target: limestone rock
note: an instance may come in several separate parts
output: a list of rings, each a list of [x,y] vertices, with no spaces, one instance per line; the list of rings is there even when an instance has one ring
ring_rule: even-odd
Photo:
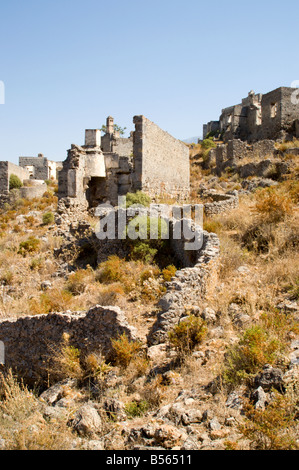
[[[57,402],[64,397],[66,388],[73,387],[76,385],[76,380],[72,379],[67,379],[54,385],[45,391],[40,395],[40,399],[44,401],[49,405],[53,405]]]
[[[69,423],[73,429],[77,431],[81,435],[85,436],[92,435],[95,433],[100,432],[102,428],[102,421],[96,409],[92,406],[88,404],[85,404],[76,412],[73,419]]]

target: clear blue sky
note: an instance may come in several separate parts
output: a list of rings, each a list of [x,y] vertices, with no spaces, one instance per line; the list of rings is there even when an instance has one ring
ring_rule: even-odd
[[[143,114],[176,137],[182,139],[202,134],[202,123],[218,118],[222,108],[239,102],[251,89],[264,93],[280,86],[290,86],[294,80],[299,80],[299,30],[298,26],[299,10],[298,0],[253,0],[249,2],[215,0],[211,2],[196,0],[83,0],[11,0],[0,3],[0,80],[5,83],[6,101],[0,108],[0,160],[9,160],[16,163],[20,155],[36,155],[43,152],[49,159],[64,160],[72,143],[84,144],[84,128],[100,128],[108,115],[112,115],[120,126],[133,130],[132,119],[134,115]]]

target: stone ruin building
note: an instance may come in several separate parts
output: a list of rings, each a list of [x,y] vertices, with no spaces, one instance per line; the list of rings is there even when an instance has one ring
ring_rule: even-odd
[[[299,101],[297,97],[298,88],[280,87],[266,94],[255,94],[254,91],[250,91],[247,98],[243,99],[241,103],[224,109],[218,121],[211,121],[203,126],[203,139],[210,133],[220,133],[224,142],[234,139],[239,139],[243,141],[252,142],[263,140],[275,140],[289,135],[299,137]]]
[[[299,137],[299,101],[297,97],[299,90],[295,88],[281,87],[266,94],[255,94],[252,90],[240,104],[223,109],[219,121],[212,121],[202,127],[204,139],[210,133],[215,136],[216,148],[212,149],[204,163],[205,168],[214,168],[217,175],[220,176],[222,172],[228,169],[232,170],[242,178],[254,176],[269,178],[272,174],[279,176],[288,171],[288,165],[276,158],[279,154],[276,143],[285,140],[292,140]]]
[[[73,144],[59,174],[58,195],[59,199],[67,198],[86,208],[92,208],[97,207],[99,203],[109,202],[115,206],[118,201],[118,196],[141,190],[152,196],[163,194],[174,196],[181,200],[187,197],[189,193],[190,177],[189,150],[186,145],[161,129],[154,123],[143,116],[135,116],[133,120],[135,127],[129,138],[122,138],[115,128],[113,119],[110,115],[107,119],[106,132],[103,137],[100,129],[89,129],[85,131],[85,144],[81,146]]]
[[[17,165],[7,161],[0,161],[0,195],[7,195],[9,192],[9,183],[11,175],[16,175],[24,185],[28,185],[28,190],[22,189],[25,195],[30,197],[30,193],[32,193],[32,197],[38,197],[42,191],[42,187],[45,192],[45,187],[42,183],[47,180],[51,179],[58,180],[58,173],[62,166],[61,162],[50,161],[41,154],[36,157],[19,157],[19,165]],[[29,190],[29,187],[36,188]],[[37,189],[39,185],[41,189]]]
[[[19,156],[19,166],[27,170],[31,179],[40,180],[49,180],[51,179],[58,180],[58,174],[62,167],[62,162],[58,162],[49,160],[42,154],[38,154],[38,156],[36,157]]]

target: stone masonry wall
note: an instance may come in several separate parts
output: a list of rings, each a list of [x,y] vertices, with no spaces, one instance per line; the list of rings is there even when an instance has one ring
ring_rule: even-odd
[[[275,141],[271,140],[262,140],[250,145],[243,141],[239,140],[231,140],[227,144],[219,145],[213,152],[217,155],[213,161],[216,161],[216,172],[219,176],[227,167],[234,167],[241,164],[243,159],[259,160],[263,163],[263,160],[271,158],[276,152]]]
[[[43,195],[47,190],[47,185],[46,183],[42,183],[42,184],[34,186],[29,186],[20,188],[19,192],[21,198],[28,199],[41,198]]]
[[[222,213],[227,212],[239,206],[239,199],[237,190],[230,193],[222,194],[218,194],[210,192],[206,192],[204,195],[213,199],[214,202],[204,203],[204,212],[207,217],[215,215]]]
[[[220,243],[216,234],[210,233],[203,231],[203,247],[199,249],[195,255],[194,267],[187,267],[176,272],[175,276],[168,284],[166,293],[162,298],[159,303],[161,310],[155,323],[152,328],[148,337],[148,344],[151,346],[167,342],[168,336],[168,332],[185,317],[190,310],[199,311],[202,309],[211,280],[215,281],[217,274],[218,260],[220,247]],[[178,247],[181,251],[181,240],[177,240]]]
[[[49,173],[48,162],[47,158],[46,158],[42,156],[37,156],[39,157],[19,157],[19,165],[24,168],[27,166],[33,166],[34,168],[34,178],[40,180],[47,180],[49,177]]]
[[[164,193],[182,197],[187,197],[189,193],[190,176],[189,155],[189,151],[187,146],[161,129],[155,124],[143,116],[135,116],[133,122],[135,123],[134,144],[133,149],[135,164],[135,188],[140,189],[152,195]]]
[[[53,352],[57,351],[62,343],[63,334],[67,333],[70,337],[69,344],[79,349],[84,354],[95,352],[104,354],[107,359],[111,359],[112,349],[111,339],[125,333],[131,341],[136,339],[136,330],[128,324],[124,315],[118,307],[107,307],[95,306],[87,312],[72,313],[57,313],[53,314],[22,317],[17,319],[9,319],[0,321],[0,339],[5,345],[5,366],[17,370],[27,383],[33,383],[40,380],[47,380],[48,370]]]

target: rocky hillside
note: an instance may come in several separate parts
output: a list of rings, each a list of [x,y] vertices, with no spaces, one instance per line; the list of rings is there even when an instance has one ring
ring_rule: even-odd
[[[0,444],[1,449],[186,450],[299,449],[298,419],[299,315],[298,227],[299,161],[297,155],[287,154],[288,172],[283,175],[242,177],[232,171],[217,176],[212,168],[205,168],[205,147],[191,146],[192,201],[214,204],[216,195],[234,196],[233,204],[219,204],[228,197],[217,197],[217,211],[206,211],[204,230],[220,240],[220,252],[209,286],[195,303],[192,292],[197,290],[198,278],[193,279],[193,287],[181,301],[188,278],[183,277],[179,263],[167,245],[126,246],[113,245],[103,251],[94,236],[97,218],[58,207],[53,184],[42,199],[30,201],[16,199],[0,212],[0,329],[9,322],[26,321],[22,318],[51,316],[50,325],[81,321],[81,317],[97,319],[93,313],[120,308],[127,323],[133,330],[119,328],[119,334],[112,332],[109,354],[100,348],[89,351],[82,337],[76,345],[71,330],[60,326],[60,340],[46,345],[51,358],[32,379],[24,374],[24,384],[17,372],[1,365]],[[165,341],[153,345],[147,340],[164,304],[172,279],[175,279],[173,310],[180,309],[180,320],[170,327]],[[27,333],[20,329],[20,339]]]

